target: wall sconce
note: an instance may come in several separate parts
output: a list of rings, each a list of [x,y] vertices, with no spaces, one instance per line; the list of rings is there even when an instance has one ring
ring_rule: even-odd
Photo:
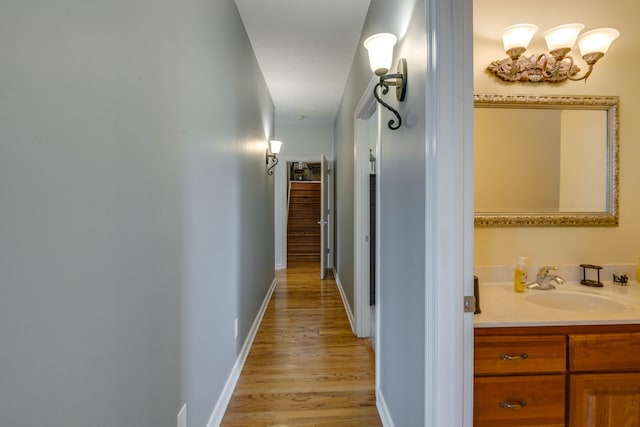
[[[269,140],[266,154],[267,174],[269,175],[273,175],[273,168],[278,164],[278,160],[277,156],[279,153],[282,145],[282,141],[274,140]]]
[[[518,24],[504,28],[501,32],[505,50],[509,58],[492,62],[487,68],[499,78],[509,82],[548,82],[557,83],[568,79],[573,81],[586,80],[592,72],[595,63],[605,55],[612,42],[619,37],[619,33],[616,29],[608,28],[602,28],[586,32],[578,37],[585,25],[578,23],[559,26],[548,30],[542,34],[545,39],[549,52],[527,57],[524,54],[534,34],[538,31],[538,27],[532,24]],[[583,76],[579,77],[580,68],[574,64],[573,58],[567,55],[575,43],[576,39],[583,59],[588,64],[588,70]]]
[[[394,74],[387,74],[392,64],[393,52],[393,48],[397,40],[395,35],[388,33],[380,33],[368,37],[364,42],[364,46],[368,51],[370,66],[373,72],[379,77],[379,81],[374,88],[373,93],[377,101],[395,115],[396,119],[389,120],[388,125],[389,129],[394,130],[398,129],[403,123],[398,111],[382,100],[377,90],[381,88],[382,95],[386,95],[389,91],[389,86],[396,86],[396,99],[401,102],[405,99],[407,80],[407,64],[406,59],[402,58],[397,62],[397,72]]]

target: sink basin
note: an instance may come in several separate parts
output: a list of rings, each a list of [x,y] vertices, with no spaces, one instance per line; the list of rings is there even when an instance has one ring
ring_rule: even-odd
[[[533,290],[524,297],[529,302],[544,307],[568,311],[589,312],[615,313],[630,310],[631,308],[628,304],[608,296],[585,292],[578,292],[557,290],[539,291]]]

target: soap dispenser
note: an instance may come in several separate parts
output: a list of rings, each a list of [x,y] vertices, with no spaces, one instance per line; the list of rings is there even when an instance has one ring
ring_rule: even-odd
[[[514,291],[520,293],[525,292],[527,279],[527,257],[519,257],[518,262],[515,268],[514,273]]]

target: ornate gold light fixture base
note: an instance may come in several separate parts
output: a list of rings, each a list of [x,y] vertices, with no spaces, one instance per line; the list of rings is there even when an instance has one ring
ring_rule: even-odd
[[[491,62],[487,69],[493,73],[499,78],[505,81],[512,82],[547,82],[556,83],[564,81],[568,79],[575,80],[575,76],[580,72],[580,68],[573,64],[573,60],[566,57],[562,60],[558,61],[552,55],[531,55],[529,58],[523,55],[514,60],[511,57],[500,60]]]

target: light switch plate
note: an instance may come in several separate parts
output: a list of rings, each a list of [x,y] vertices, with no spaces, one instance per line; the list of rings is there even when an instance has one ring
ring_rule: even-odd
[[[237,339],[238,337],[238,318],[235,318],[234,323],[234,338]]]
[[[186,402],[181,409],[177,416],[177,427],[187,427],[187,407]]]

